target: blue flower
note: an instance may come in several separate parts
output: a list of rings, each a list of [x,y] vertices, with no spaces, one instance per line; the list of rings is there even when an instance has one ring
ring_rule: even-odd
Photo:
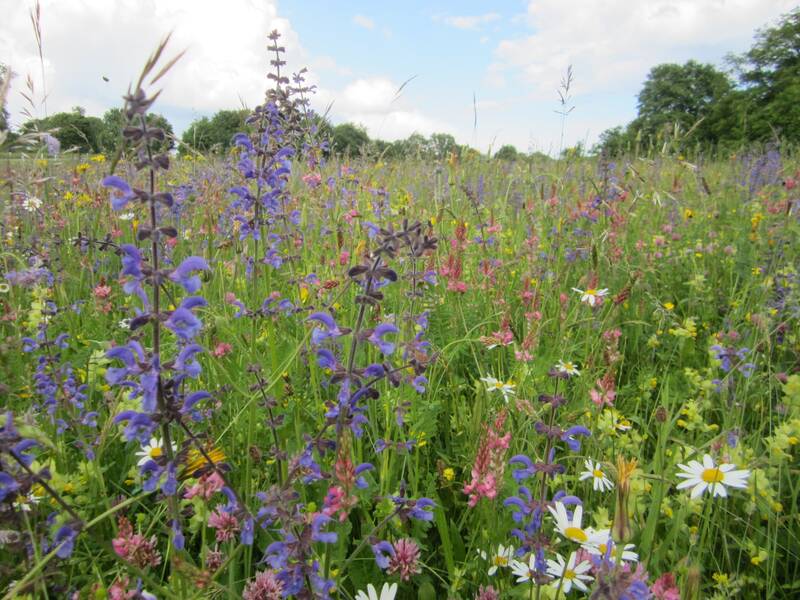
[[[180,265],[169,275],[169,278],[183,287],[190,294],[196,292],[201,286],[200,278],[192,273],[196,271],[205,271],[209,270],[209,266],[203,258],[196,256],[190,256],[182,261]]]
[[[101,182],[103,186],[113,188],[111,196],[111,202],[113,210],[121,210],[125,208],[127,204],[136,198],[136,195],[125,180],[117,176],[111,176],[104,178]]]
[[[385,335],[398,333],[399,329],[394,324],[382,324],[377,326],[367,340],[371,343],[377,346],[383,354],[388,355],[392,354],[395,348],[395,344],[384,340]]]

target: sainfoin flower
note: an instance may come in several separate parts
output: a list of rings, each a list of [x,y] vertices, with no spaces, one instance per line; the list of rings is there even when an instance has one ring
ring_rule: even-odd
[[[548,568],[547,573],[555,578],[550,585],[556,588],[560,588],[565,594],[569,593],[573,585],[580,591],[587,592],[588,590],[586,583],[592,581],[592,576],[587,573],[590,569],[592,565],[587,561],[583,561],[576,565],[577,554],[573,552],[565,563],[563,556],[556,554],[556,560],[547,559]]]
[[[679,464],[678,466],[683,472],[676,475],[686,480],[677,485],[677,489],[683,489],[692,488],[691,499],[699,498],[707,489],[713,496],[727,497],[727,487],[742,489],[746,488],[750,474],[750,470],[735,470],[735,465],[728,463],[716,465],[710,454],[704,454],[702,464],[697,461],[690,461],[688,465]]]
[[[591,479],[594,491],[606,491],[611,490],[614,486],[613,482],[609,479],[601,468],[600,463],[588,459],[584,462],[586,470],[582,472],[579,478],[580,481]]]
[[[502,433],[507,412],[502,411],[491,426],[486,425],[479,447],[471,473],[472,478],[470,483],[465,485],[463,491],[469,495],[468,505],[473,508],[482,497],[493,501],[496,496],[498,483],[501,482],[505,466],[505,455],[511,440],[511,432]]]
[[[394,600],[398,587],[398,583],[384,583],[379,594],[373,584],[367,584],[367,592],[362,591],[358,591],[355,597],[355,600]]]

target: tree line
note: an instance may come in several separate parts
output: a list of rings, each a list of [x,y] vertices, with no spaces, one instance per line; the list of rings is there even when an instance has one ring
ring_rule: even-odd
[[[752,48],[740,55],[730,54],[726,58],[727,71],[692,60],[682,64],[661,64],[651,69],[637,97],[638,116],[627,125],[607,130],[602,134],[596,150],[610,156],[626,154],[674,145],[683,151],[716,149],[726,151],[754,144],[786,142],[794,144],[800,142],[800,7],[782,17],[774,26],[758,29]]]

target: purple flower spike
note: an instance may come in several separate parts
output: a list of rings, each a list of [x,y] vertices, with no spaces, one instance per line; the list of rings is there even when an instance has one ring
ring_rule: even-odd
[[[377,346],[384,355],[389,355],[393,353],[395,348],[395,344],[384,340],[385,335],[398,333],[399,329],[394,324],[382,324],[375,328],[375,329],[371,335],[367,338],[369,342]]]
[[[121,210],[125,208],[129,202],[135,199],[135,195],[126,181],[117,176],[108,176],[102,180],[102,186],[113,188],[111,196],[111,202],[113,210]]]
[[[200,289],[201,284],[199,276],[192,274],[196,271],[205,271],[209,270],[209,266],[203,258],[196,256],[190,256],[181,262],[181,263],[169,276],[170,279],[183,287],[187,293],[193,293]]]

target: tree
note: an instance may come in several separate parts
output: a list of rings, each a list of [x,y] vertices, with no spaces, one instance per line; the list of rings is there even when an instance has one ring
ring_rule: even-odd
[[[676,126],[685,133],[693,128],[696,138],[702,141],[712,141],[713,137],[708,123],[704,122],[711,116],[713,106],[732,90],[733,86],[727,75],[708,64],[702,64],[690,59],[685,65],[671,64],[661,64],[651,70],[638,96],[638,115],[635,128],[640,128],[644,135],[655,136],[667,130],[674,130]]]
[[[452,135],[444,133],[433,133],[430,137],[428,145],[433,156],[432,157],[439,160],[447,159],[451,153],[460,154],[460,147]]]
[[[245,120],[250,113],[247,109],[240,110],[219,110],[211,119],[203,117],[192,122],[183,134],[181,139],[184,144],[199,151],[225,151],[230,148],[232,139],[236,133],[246,130]]]
[[[122,137],[122,129],[125,125],[124,117],[120,108],[114,108],[105,112],[102,118],[103,126],[99,140],[100,148],[107,154],[113,154],[118,150]],[[172,149],[174,146],[174,134],[173,127],[164,116],[156,113],[147,113],[146,122],[148,127],[159,128],[163,130],[166,135],[166,139],[158,147],[157,151],[162,152]]]
[[[103,128],[103,122],[98,118],[85,115],[82,107],[75,107],[72,112],[57,113],[49,117],[26,122],[22,128],[23,133],[48,131],[60,142],[62,151],[74,149],[82,153],[100,152],[100,138]]]
[[[775,26],[762,29],[757,32],[755,42],[751,49],[742,55],[728,57],[737,72],[744,92],[739,99],[744,112],[742,129],[749,140],[763,141],[772,138],[777,134],[790,141],[797,142],[800,138],[800,63],[800,7],[784,16]]]
[[[513,145],[508,144],[504,145],[495,153],[494,158],[499,160],[508,161],[515,161],[519,159],[519,154],[516,148]]]
[[[360,154],[370,141],[368,134],[364,128],[350,123],[343,123],[333,128],[332,137],[333,150],[338,154],[346,156],[355,156]]]

